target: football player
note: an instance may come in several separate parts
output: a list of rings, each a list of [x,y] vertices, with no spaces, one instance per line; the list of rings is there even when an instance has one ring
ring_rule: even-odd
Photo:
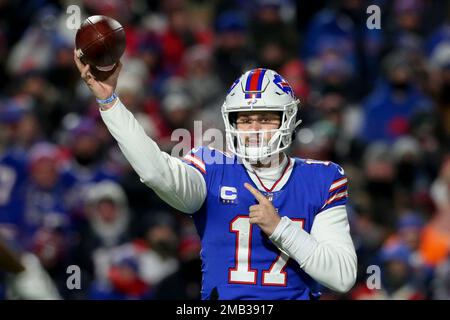
[[[299,102],[294,96],[290,85],[275,71],[260,68],[248,71],[232,84],[221,110],[225,124],[227,143],[230,154],[206,147],[195,148],[181,160],[160,151],[156,142],[151,140],[114,92],[121,67],[105,82],[98,82],[89,71],[89,66],[81,63],[75,53],[75,60],[82,77],[99,102],[101,116],[125,156],[139,175],[141,180],[171,206],[192,216],[202,243],[201,255],[203,276],[201,293],[202,299],[310,299],[317,295],[317,283],[339,292],[347,292],[356,281],[357,259],[350,234],[346,209],[347,193],[347,179],[342,168],[331,162],[326,162],[291,158],[284,153],[291,143],[295,129],[299,122],[297,111]]]

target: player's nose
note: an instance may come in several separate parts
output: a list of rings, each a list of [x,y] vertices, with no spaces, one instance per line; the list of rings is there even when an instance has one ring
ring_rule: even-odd
[[[257,131],[261,130],[261,124],[258,120],[254,120],[250,122],[250,127],[249,129],[253,131]]]

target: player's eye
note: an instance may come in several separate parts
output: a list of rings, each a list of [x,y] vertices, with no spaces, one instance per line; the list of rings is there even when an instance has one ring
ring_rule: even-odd
[[[274,118],[265,117],[260,119],[260,122],[264,124],[278,124],[279,119],[275,118]]]
[[[248,124],[250,123],[250,119],[248,118],[241,118],[237,119],[236,123],[239,124]]]

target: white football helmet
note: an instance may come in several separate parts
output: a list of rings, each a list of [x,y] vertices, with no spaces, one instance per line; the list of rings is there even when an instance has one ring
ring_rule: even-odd
[[[268,69],[259,68],[257,69],[249,70],[233,83],[222,106],[222,114],[225,126],[226,137],[227,145],[230,151],[239,157],[249,161],[261,161],[288,148],[291,144],[295,128],[302,122],[296,118],[299,101],[294,95],[292,88],[284,78],[275,71]],[[236,121],[237,112],[243,112],[246,111],[277,111],[281,112],[281,124],[279,128],[274,130],[248,131],[237,130]],[[245,138],[251,135],[258,135],[258,145],[246,145]],[[267,141],[266,136],[272,137]]]

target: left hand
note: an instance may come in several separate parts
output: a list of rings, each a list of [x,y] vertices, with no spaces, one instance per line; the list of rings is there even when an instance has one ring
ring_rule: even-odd
[[[249,207],[249,219],[250,224],[257,224],[263,231],[266,235],[270,236],[275,230],[277,226],[281,219],[271,201],[270,201],[260,192],[249,184],[245,183],[244,185],[254,196],[258,202],[258,204]]]

